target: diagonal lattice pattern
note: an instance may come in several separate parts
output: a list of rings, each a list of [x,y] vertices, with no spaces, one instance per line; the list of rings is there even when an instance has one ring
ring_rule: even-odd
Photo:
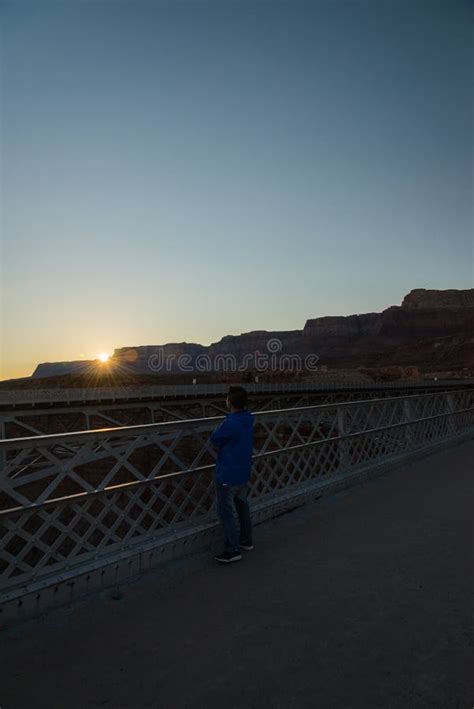
[[[0,587],[6,590],[73,569],[93,560],[106,562],[113,553],[133,548],[168,533],[186,531],[196,523],[211,522],[214,518],[213,470],[215,454],[209,444],[209,435],[222,418],[215,417],[68,434],[0,441],[2,466],[0,476]],[[273,498],[312,483],[442,441],[474,428],[474,390],[322,405],[255,413],[255,445],[251,497],[258,501]]]
[[[0,391],[0,439],[57,434],[108,427],[119,427],[214,416],[225,413],[224,397],[226,385],[190,385],[88,389],[26,390]],[[431,391],[453,391],[474,386],[473,381],[413,381],[382,382],[351,385],[343,381],[336,383],[322,383],[298,382],[247,384],[254,406],[258,411],[292,408],[329,403],[421,394]]]

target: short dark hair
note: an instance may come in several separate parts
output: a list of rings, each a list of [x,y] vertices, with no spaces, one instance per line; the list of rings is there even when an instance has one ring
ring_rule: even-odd
[[[248,402],[248,398],[247,391],[243,387],[239,386],[230,386],[228,393],[228,399],[230,403],[234,408],[238,409],[242,409],[246,408]]]

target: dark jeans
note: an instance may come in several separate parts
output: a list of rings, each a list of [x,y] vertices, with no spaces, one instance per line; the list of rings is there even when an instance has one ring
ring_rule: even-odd
[[[243,544],[252,544],[252,528],[250,510],[248,500],[248,484],[231,486],[216,481],[217,512],[223,528],[224,536],[225,550],[233,552],[239,550],[239,542]],[[240,525],[240,538],[234,518],[234,508],[237,512]]]

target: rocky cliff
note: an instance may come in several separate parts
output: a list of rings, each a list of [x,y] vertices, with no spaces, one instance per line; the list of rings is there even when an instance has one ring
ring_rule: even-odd
[[[211,371],[232,366],[231,357],[238,368],[246,364],[249,370],[256,366],[253,358],[258,353],[268,355],[313,354],[318,356],[322,366],[352,368],[363,366],[378,367],[395,365],[416,366],[427,371],[434,366],[453,369],[474,366],[474,290],[436,290],[414,289],[403,300],[401,306],[392,306],[383,311],[346,316],[327,316],[307,320],[303,330],[283,331],[254,331],[237,335],[228,335],[207,347],[193,342],[118,348],[114,353],[110,363],[122,371],[141,373],[191,371],[196,368],[200,371]],[[33,376],[38,377],[77,372],[87,366],[94,366],[93,362],[44,363],[37,367]]]
[[[377,334],[381,314],[377,313],[368,313],[368,314],[344,316],[326,316],[307,320],[303,332],[303,336],[308,340],[343,340],[359,338]]]
[[[474,308],[474,289],[460,290],[451,289],[443,290],[414,289],[403,299],[401,308],[433,308],[437,309],[444,308]]]
[[[49,362],[39,364],[36,368],[32,376],[35,377],[45,377],[60,376],[68,374],[81,374],[87,371],[91,366],[91,361],[85,360],[81,360],[77,361]]]

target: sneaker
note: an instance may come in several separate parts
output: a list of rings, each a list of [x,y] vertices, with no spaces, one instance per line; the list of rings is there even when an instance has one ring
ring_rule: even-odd
[[[215,556],[215,560],[221,563],[229,563],[241,560],[242,557],[239,551],[231,552],[233,551],[224,551]]]
[[[249,551],[253,549],[254,547],[253,543],[245,543],[241,542],[240,544],[240,548],[244,550]]]

